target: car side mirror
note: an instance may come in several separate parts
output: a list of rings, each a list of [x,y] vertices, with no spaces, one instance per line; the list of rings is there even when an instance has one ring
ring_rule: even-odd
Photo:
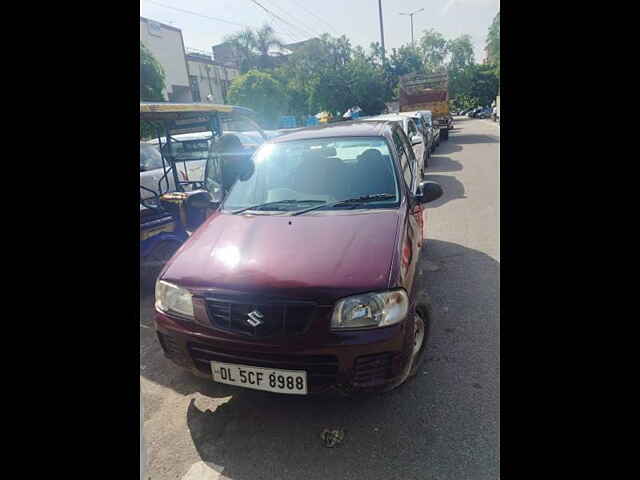
[[[414,135],[411,139],[411,144],[413,145],[417,145],[421,143],[422,143],[423,140],[421,136],[419,135]]]
[[[443,193],[443,189],[437,182],[429,181],[424,181],[419,184],[417,193],[415,197],[418,203],[425,204],[437,199],[441,197]]]

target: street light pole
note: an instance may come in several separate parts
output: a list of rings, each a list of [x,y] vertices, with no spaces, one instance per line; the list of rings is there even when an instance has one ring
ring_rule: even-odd
[[[383,17],[382,13],[381,0],[378,0],[379,8],[379,12],[380,32],[381,38],[382,56],[384,62],[385,54],[384,33],[383,28]]]
[[[415,14],[420,12],[424,10],[424,8],[420,9],[410,13],[400,13],[398,14],[403,15],[410,16],[411,30],[411,39],[412,47],[414,47],[414,40],[413,21],[413,17]]]

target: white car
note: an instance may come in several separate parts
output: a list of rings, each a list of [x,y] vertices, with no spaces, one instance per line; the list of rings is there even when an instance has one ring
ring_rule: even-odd
[[[412,146],[418,165],[419,178],[423,178],[426,164],[428,160],[428,138],[425,138],[421,131],[417,126],[414,119],[409,114],[394,113],[368,117],[359,120],[362,121],[372,121],[385,120],[398,122],[401,126],[409,141]]]
[[[172,137],[171,149],[177,161],[176,166],[180,181],[202,181],[211,138],[209,131],[201,133],[181,134]],[[175,183],[172,172],[165,176],[165,171],[160,153],[158,138],[144,142],[140,142],[140,185],[145,188],[139,190],[143,199],[153,196],[148,190],[161,194],[166,192],[175,190]],[[167,148],[165,138],[161,138],[163,148]]]
[[[208,153],[211,143],[211,135],[209,131],[199,133],[179,134],[171,137],[173,141],[171,147],[174,155],[178,161],[176,165],[180,181],[203,181]],[[175,181],[171,172],[165,176],[165,171],[160,153],[158,138],[144,142],[140,142],[140,185],[145,188],[140,188],[140,195],[143,200],[154,196],[149,190],[160,194],[175,190]],[[245,149],[255,150],[264,140],[258,131],[227,131],[224,135],[233,135],[237,137]],[[264,132],[269,139],[278,136],[279,132],[275,131]],[[166,138],[160,137],[164,148]],[[170,165],[166,165],[167,170]]]

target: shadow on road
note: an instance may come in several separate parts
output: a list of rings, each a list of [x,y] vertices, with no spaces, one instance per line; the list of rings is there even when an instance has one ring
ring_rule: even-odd
[[[492,136],[486,135],[465,134],[455,135],[455,144],[469,144],[492,143],[499,143],[499,139]]]
[[[462,147],[456,144],[455,140],[455,136],[451,136],[448,141],[445,142],[441,141],[440,145],[436,149],[432,156],[436,157],[442,155],[448,155],[462,150]]]
[[[428,169],[424,176],[424,181],[434,181],[440,184],[443,190],[443,195],[438,199],[431,202],[426,205],[428,209],[435,208],[445,204],[450,201],[453,200],[466,198],[464,185],[455,177],[448,175],[434,175],[429,173]]]
[[[449,157],[442,156],[438,155],[433,155],[429,160],[428,166],[426,169],[426,174],[429,174],[431,172],[448,172],[459,171],[463,169],[463,167],[461,163],[457,161],[453,160]]]
[[[499,263],[484,253],[447,242],[431,240],[419,267],[425,277],[434,306],[434,325],[423,368],[418,377],[394,392],[361,400],[339,398],[286,396],[228,387],[190,376],[192,389],[206,396],[192,399],[186,411],[187,423],[194,444],[201,459],[224,467],[224,475],[237,480],[305,478],[314,479],[366,477],[372,479],[407,478],[460,478],[491,479],[499,477],[498,452],[499,381],[497,372],[499,344],[498,309]],[[331,450],[321,445],[320,435],[324,428],[341,428],[345,430],[344,443]],[[216,407],[207,397],[225,398],[226,402]]]

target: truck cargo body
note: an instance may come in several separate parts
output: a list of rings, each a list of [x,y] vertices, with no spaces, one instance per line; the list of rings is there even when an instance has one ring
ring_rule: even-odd
[[[404,75],[399,78],[399,104],[401,112],[414,111],[431,111],[434,123],[440,126],[441,139],[446,140],[448,137],[449,113],[448,94],[448,74],[445,72],[434,74],[425,74],[415,73]]]

